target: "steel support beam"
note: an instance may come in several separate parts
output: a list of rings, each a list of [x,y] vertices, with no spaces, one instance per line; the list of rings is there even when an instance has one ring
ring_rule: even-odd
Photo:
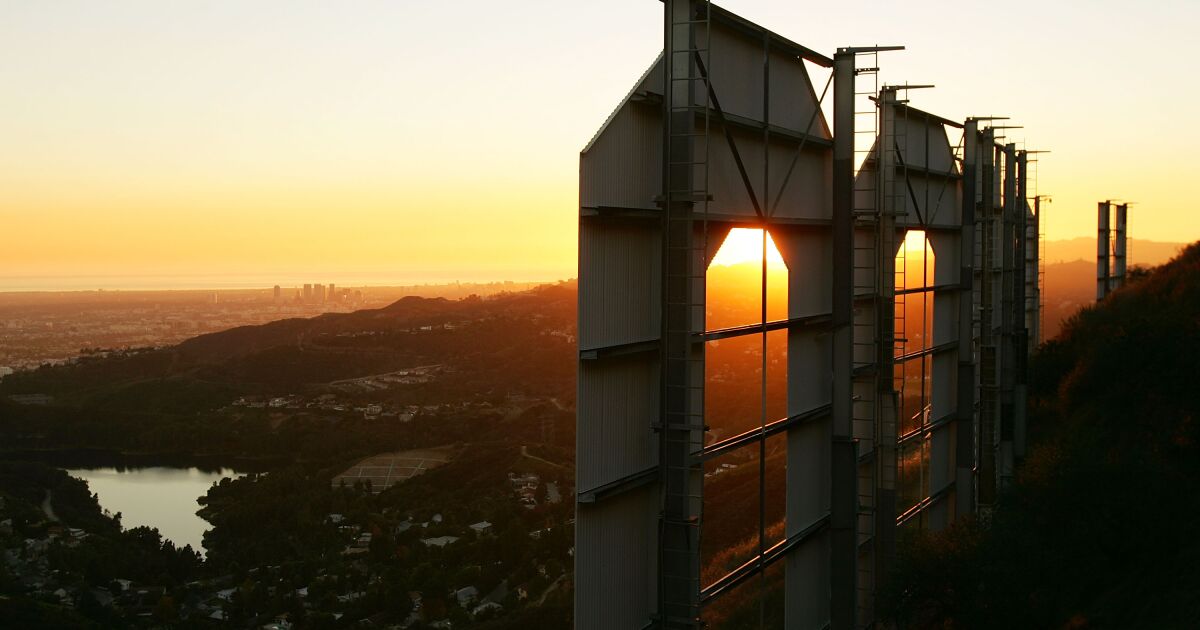
[[[1014,261],[1014,294],[1012,304],[1013,338],[1012,347],[1014,367],[1013,408],[1013,456],[1015,461],[1023,460],[1026,452],[1028,365],[1029,348],[1027,322],[1027,285],[1030,272],[1027,253],[1028,217],[1027,190],[1027,171],[1028,157],[1026,151],[1018,151],[1016,155],[1016,187],[1014,221],[1015,252]]]
[[[854,181],[854,136],[855,53],[843,50],[836,53],[834,62],[833,226],[832,367],[832,443],[830,479],[830,629],[849,630],[855,627],[857,555],[856,535],[857,505],[855,444],[853,440],[852,421],[853,338],[852,333],[854,296],[853,277],[854,235],[853,199]]]
[[[760,573],[773,563],[781,559],[791,550],[820,532],[829,525],[829,517],[823,517],[765,550],[760,558],[751,559],[716,581],[702,591],[702,601],[707,602],[732,589],[749,578]]]
[[[1107,294],[1110,283],[1110,261],[1109,257],[1110,247],[1110,213],[1111,203],[1107,201],[1098,202],[1097,260],[1097,286],[1096,297],[1097,301],[1103,300]]]
[[[1030,239],[1029,244],[1034,272],[1032,304],[1033,312],[1030,323],[1030,351],[1035,350],[1042,342],[1041,329],[1042,307],[1041,284],[1042,280],[1041,271],[1041,208],[1042,196],[1035,196]]]
[[[724,134],[726,142],[737,167],[741,180],[757,216],[763,217],[764,213],[750,179],[723,109],[720,104],[718,96],[708,76],[708,71],[704,64],[700,54],[697,51],[694,55],[696,64],[707,90],[708,99],[711,103]],[[764,122],[764,129],[768,128],[768,124]]]
[[[999,347],[1001,372],[1000,387],[1000,435],[998,461],[999,486],[1004,487],[1011,481],[1013,473],[1013,455],[1016,369],[1014,304],[1016,293],[1016,271],[1018,263],[1016,256],[1017,206],[1017,184],[1016,145],[1008,142],[1003,148],[1004,180],[1003,204],[1001,226],[1000,255],[1002,260],[1000,310],[1000,340]]]
[[[898,102],[896,90],[884,88],[879,95],[879,119],[876,157],[879,175],[876,185],[878,191],[877,244],[878,254],[876,320],[877,339],[875,360],[878,371],[875,384],[875,395],[880,403],[876,429],[878,458],[876,464],[876,512],[874,522],[876,541],[876,577],[889,576],[896,540],[898,429],[898,418],[901,407],[894,381],[897,345],[896,316],[896,260],[898,247],[897,216],[904,212],[908,182],[901,167],[896,145]]]
[[[1113,245],[1113,275],[1112,290],[1119,288],[1125,283],[1126,277],[1127,223],[1127,203],[1116,204],[1115,213],[1115,241]]]
[[[980,152],[982,160],[981,175],[982,210],[980,273],[980,316],[979,429],[977,433],[978,483],[977,500],[979,508],[986,516],[995,502],[996,488],[996,418],[998,410],[998,371],[995,333],[996,229],[996,156],[994,130],[988,127],[982,134]]]
[[[704,260],[695,260],[694,202],[704,202],[707,195],[696,178],[695,117],[690,109],[695,100],[700,80],[694,52],[702,45],[707,46],[708,32],[703,32],[704,42],[698,36],[697,3],[692,0],[665,0],[664,22],[663,185],[663,259],[661,343],[661,409],[659,431],[659,474],[662,496],[659,530],[657,623],[663,629],[692,629],[700,627],[699,525],[701,469],[692,457],[692,446],[702,434],[703,411],[694,393],[697,379],[703,379],[702,355],[697,356],[693,336],[696,331],[694,306],[702,297],[692,279],[704,276]]]
[[[976,176],[978,171],[979,147],[978,122],[969,118],[964,125],[964,147],[961,190],[962,228],[960,239],[960,290],[958,309],[958,361],[955,430],[956,443],[955,447],[956,473],[955,478],[956,518],[973,513],[975,504],[973,471],[975,463],[974,443],[975,435],[974,425],[976,369],[973,348],[973,305],[975,250]]]

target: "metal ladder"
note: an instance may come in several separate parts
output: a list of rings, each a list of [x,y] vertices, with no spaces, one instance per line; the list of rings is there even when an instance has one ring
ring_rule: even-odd
[[[1037,326],[1038,336],[1033,340],[1035,348],[1041,344],[1045,328],[1045,304],[1044,295],[1046,270],[1045,231],[1045,222],[1042,216],[1044,205],[1038,201],[1037,222],[1038,229],[1035,237],[1037,241],[1037,249],[1039,258],[1036,262],[1037,266],[1036,295],[1037,302],[1036,307]],[[1035,199],[1043,198],[1037,191],[1036,176],[1037,168],[1035,163],[1035,177],[1034,181]],[[1131,248],[1127,248],[1127,257],[1131,259]]]
[[[705,285],[709,191],[709,79],[699,68],[709,68],[710,2],[691,0],[677,1],[678,8],[669,16],[664,59],[665,94],[664,207],[664,291],[662,359],[664,364],[663,403],[665,412],[659,430],[663,510],[660,515],[659,612],[657,621],[661,628],[700,628],[700,549],[703,464],[697,456],[704,446],[704,348],[696,344],[694,334],[704,329]]]
[[[987,132],[983,136],[987,141],[982,144],[984,164],[991,163],[991,169],[983,169],[983,179],[981,212],[977,213],[977,222],[980,227],[980,282],[979,339],[980,349],[979,372],[979,430],[977,436],[977,484],[979,515],[984,523],[990,522],[991,509],[995,498],[995,451],[997,423],[996,405],[998,400],[997,373],[997,348],[995,338],[994,312],[997,250],[996,215],[1000,164],[996,160],[996,150],[993,133]]]
[[[901,357],[906,353],[908,341],[907,334],[907,321],[906,294],[898,291],[894,299],[892,348],[894,357]],[[907,287],[907,238],[901,242],[895,261],[895,269],[893,275],[894,286],[901,290]],[[906,413],[911,411],[903,406],[906,387],[906,380],[903,365],[898,365],[899,375],[893,370],[893,389],[900,398],[901,412]]]
[[[859,554],[856,579],[857,620],[860,628],[870,623],[874,616],[875,564],[873,554],[863,558],[862,549],[870,550],[876,534],[875,521],[878,506],[874,463],[862,463],[865,457],[877,457],[879,409],[877,379],[882,378],[877,361],[880,335],[875,311],[883,306],[880,296],[880,251],[879,224],[880,200],[878,148],[879,112],[875,99],[878,93],[878,50],[859,54],[856,59],[863,59],[867,65],[855,69],[855,136],[854,161],[856,172],[853,195],[854,237],[852,280],[855,305],[852,323],[853,371],[852,429],[859,446],[860,463],[857,470],[857,501]]]
[[[881,126],[881,160],[885,167],[882,189],[883,211],[888,217],[888,225],[894,228],[901,219],[907,216],[907,129],[907,109],[903,119],[898,116],[899,109],[894,104],[907,101],[899,99],[898,88],[884,88],[894,96],[888,100],[881,91],[881,116],[888,117]],[[886,234],[889,253],[894,249],[898,250],[893,263],[890,289],[892,306],[891,338],[882,342],[890,350],[892,359],[903,356],[907,350],[908,320],[906,295],[903,291],[908,285],[908,262],[907,239],[902,236],[898,249],[893,242],[898,231],[893,229],[891,234]],[[881,428],[882,438],[894,445],[911,411],[905,404],[905,394],[907,389],[905,365],[893,362],[890,378],[892,395],[895,402],[895,412],[889,417],[890,425]],[[903,467],[898,465],[903,452],[896,446],[893,457],[881,462],[882,474],[891,476],[897,495],[897,509],[905,508],[899,503],[903,477]]]
[[[877,157],[878,111],[873,99],[878,93],[878,52],[871,52],[858,55],[871,60],[871,66],[856,69],[855,92],[855,164],[859,174],[854,183],[854,197],[855,241],[853,255],[853,285],[854,297],[857,304],[869,304],[872,310],[878,303],[879,248],[878,235],[879,192],[878,177],[860,176],[874,163],[875,170],[879,168]],[[869,312],[862,312],[856,307],[853,322],[853,366],[855,374],[863,378],[873,377],[869,373],[874,366],[878,335],[874,321]],[[869,435],[873,438],[876,417],[875,400],[873,395],[856,396],[853,410],[854,436]],[[870,77],[869,90],[859,87],[862,76]],[[861,140],[871,140],[866,148],[860,148]],[[865,505],[869,508],[873,505],[868,497]],[[860,504],[863,495],[860,486]]]

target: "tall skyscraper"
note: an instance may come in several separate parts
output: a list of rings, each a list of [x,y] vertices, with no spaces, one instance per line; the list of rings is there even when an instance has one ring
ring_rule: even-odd
[[[302,301],[307,304],[312,303],[313,299],[313,285],[310,283],[305,283],[303,286]]]
[[[281,294],[281,289],[280,285],[274,285],[273,290],[273,303],[277,304],[281,303],[282,299]]]
[[[335,284],[330,282],[326,295],[327,297],[327,301],[332,302],[338,302],[338,297],[336,291]]]
[[[313,284],[313,303],[320,304],[325,302],[325,289],[324,285],[320,284]]]

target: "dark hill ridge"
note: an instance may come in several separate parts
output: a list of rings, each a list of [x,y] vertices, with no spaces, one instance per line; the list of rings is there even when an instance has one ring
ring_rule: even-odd
[[[540,286],[529,291],[461,299],[406,297],[386,307],[343,314],[326,314],[308,319],[287,319],[254,326],[246,326],[192,338],[176,346],[124,356],[87,360],[75,365],[46,368],[13,376],[0,383],[0,394],[47,392],[70,404],[80,404],[126,387],[139,387],[148,382],[182,381],[249,393],[286,391],[422,365],[443,364],[456,374],[478,376],[492,369],[490,378],[510,378],[514,393],[521,393],[523,384],[534,385],[560,379],[559,389],[573,392],[573,345],[576,303],[574,282]]]
[[[0,382],[0,458],[7,453],[49,453],[86,450],[147,458],[205,457],[312,462],[339,465],[378,452],[488,440],[561,447],[574,443],[575,284],[559,283],[522,292],[459,300],[407,298],[380,309],[279,321],[200,336],[172,347],[105,357],[89,357],[74,364],[14,374]],[[9,394],[44,393],[56,398],[49,406],[14,404]]]
[[[1200,625],[1200,439],[1200,391],[1196,386],[1200,348],[1200,243],[1189,245],[1171,262],[1141,274],[1101,303],[1085,308],[1066,322],[1061,337],[1043,345],[1034,359],[1031,391],[1030,454],[1019,470],[1016,485],[1003,496],[989,527],[967,521],[935,536],[915,536],[902,546],[890,609],[899,628],[1174,628]]]

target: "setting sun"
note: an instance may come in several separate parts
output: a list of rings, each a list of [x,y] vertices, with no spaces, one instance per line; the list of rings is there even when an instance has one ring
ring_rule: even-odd
[[[763,257],[763,230],[748,228],[734,228],[730,232],[713,259],[711,266],[729,266],[751,262],[761,262]],[[768,268],[772,270],[786,266],[772,238],[768,232],[766,239],[767,259]]]

